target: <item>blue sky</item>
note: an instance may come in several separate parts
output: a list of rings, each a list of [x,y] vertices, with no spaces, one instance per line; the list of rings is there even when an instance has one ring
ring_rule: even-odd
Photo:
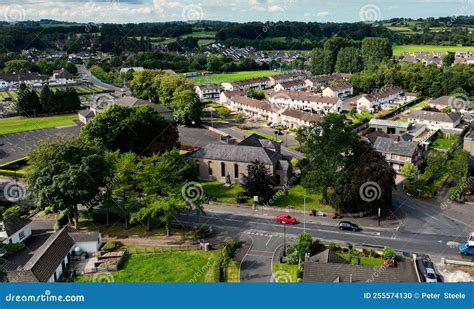
[[[243,22],[248,21],[276,21],[281,20],[331,22],[354,22],[364,20],[377,20],[398,17],[423,18],[428,17],[474,15],[474,0],[401,0],[397,1],[377,0],[92,0],[88,1],[68,0],[0,0],[0,20],[17,21],[42,19],[46,18],[59,20],[83,22],[112,22],[116,23],[133,22],[145,22],[179,20],[219,20]]]

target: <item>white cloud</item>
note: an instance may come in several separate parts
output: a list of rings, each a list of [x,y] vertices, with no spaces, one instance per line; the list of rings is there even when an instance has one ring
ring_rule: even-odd
[[[312,13],[304,13],[304,16],[307,17],[318,17],[320,18],[329,16],[332,14],[328,11],[320,11],[322,12]]]

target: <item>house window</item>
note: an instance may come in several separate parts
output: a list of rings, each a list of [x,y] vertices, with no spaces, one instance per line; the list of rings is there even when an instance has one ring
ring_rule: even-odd
[[[234,176],[235,178],[239,178],[239,168],[238,164],[234,164]]]
[[[24,231],[20,231],[22,232],[19,232],[19,239],[21,240],[25,238],[25,236]]]
[[[221,164],[221,176],[223,177],[227,176],[226,175],[225,163],[223,161]]]
[[[208,167],[209,175],[212,176],[213,174],[212,166],[212,162],[210,160],[208,163]]]

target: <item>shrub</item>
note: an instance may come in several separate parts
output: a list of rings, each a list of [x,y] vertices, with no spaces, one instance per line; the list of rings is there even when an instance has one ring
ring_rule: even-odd
[[[395,259],[396,255],[395,250],[389,247],[385,247],[383,250],[383,258],[386,259],[391,259],[389,260]]]
[[[245,122],[245,118],[244,114],[240,113],[238,113],[235,117],[235,121],[239,123],[241,123]]]
[[[54,211],[53,207],[45,207],[45,208],[42,213],[44,216],[54,213]]]
[[[25,215],[26,214],[26,210],[21,206],[19,205],[15,205],[8,208],[4,211],[2,215],[4,219],[6,219],[11,216],[21,217]]]
[[[332,242],[328,244],[327,249],[328,249],[332,251],[338,251],[339,248],[336,243]]]
[[[21,241],[20,243],[8,244],[0,244],[0,252],[4,252],[6,257],[7,256],[16,253],[20,251],[25,248],[25,246]]]
[[[236,197],[236,201],[238,204],[242,204],[247,202],[248,198],[243,192],[238,192],[240,193],[237,193]]]
[[[101,248],[103,252],[104,251],[112,251],[120,248],[123,245],[119,242],[111,241],[109,241]]]
[[[296,158],[292,158],[291,161],[291,165],[296,168],[297,167],[299,166],[300,161]]]
[[[227,267],[229,263],[232,259],[234,256],[236,251],[242,246],[242,242],[240,241],[235,240],[231,241],[228,241],[224,242],[224,246],[222,252],[222,267]]]

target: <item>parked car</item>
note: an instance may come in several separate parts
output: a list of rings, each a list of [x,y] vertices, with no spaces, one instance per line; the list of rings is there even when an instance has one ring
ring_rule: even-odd
[[[275,220],[280,223],[285,224],[296,224],[297,222],[296,218],[284,213],[283,213],[276,216]]]
[[[460,253],[466,255],[474,255],[474,246],[470,246],[468,242],[464,243],[461,243],[459,246]]]
[[[348,221],[341,221],[338,226],[340,230],[352,231],[356,232],[361,230],[361,228],[357,225]]]
[[[433,268],[426,268],[424,276],[427,283],[434,283],[438,282],[438,278],[436,273]]]

